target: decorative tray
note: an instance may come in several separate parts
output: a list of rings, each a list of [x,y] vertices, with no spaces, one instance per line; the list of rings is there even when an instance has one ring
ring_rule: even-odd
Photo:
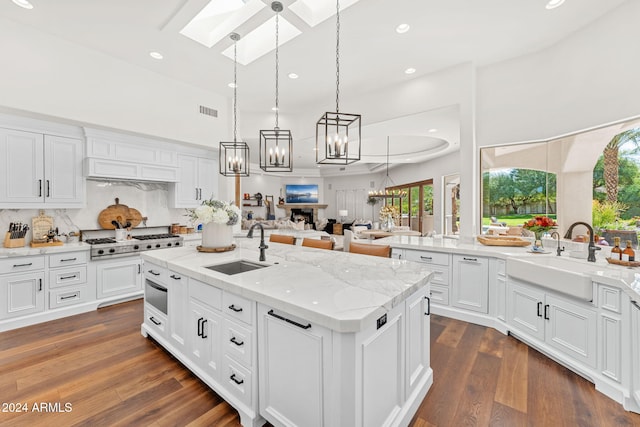
[[[522,247],[531,245],[531,241],[515,236],[497,236],[493,237],[485,236],[477,236],[477,239],[481,244],[489,246],[513,246]]]
[[[606,258],[607,262],[611,264],[620,265],[630,267],[636,267],[640,266],[640,261],[627,261],[617,260],[610,258]]]
[[[236,247],[235,243],[231,245],[226,247],[204,247],[200,245],[195,248],[200,252],[211,253],[225,252],[234,250]]]

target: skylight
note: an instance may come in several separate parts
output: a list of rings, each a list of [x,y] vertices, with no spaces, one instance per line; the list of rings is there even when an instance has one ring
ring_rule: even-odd
[[[335,0],[297,0],[288,8],[305,21],[309,26],[314,27],[325,20],[336,14],[336,4]],[[340,9],[341,11],[358,2],[360,0],[341,0],[340,5]]]
[[[225,38],[237,28],[248,20],[266,6],[261,0],[212,0],[179,32],[183,35],[210,48],[221,40]]]
[[[243,65],[247,65],[270,51],[275,49],[275,16],[274,16],[246,35],[237,42],[237,62]],[[299,35],[302,32],[281,16],[279,17],[279,45],[282,45]],[[232,45],[221,53],[233,60],[233,46]]]

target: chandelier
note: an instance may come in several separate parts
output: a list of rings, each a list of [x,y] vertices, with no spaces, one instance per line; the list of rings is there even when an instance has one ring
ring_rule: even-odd
[[[276,42],[275,55],[275,128],[268,130],[261,130],[259,135],[260,141],[260,168],[267,172],[271,171],[292,172],[292,147],[293,143],[291,130],[283,130],[279,128],[279,23],[279,14],[283,9],[282,3],[274,0],[271,4],[272,11],[276,12],[275,21],[275,38]]]
[[[249,176],[249,147],[247,143],[242,141],[237,141],[237,41],[240,40],[240,35],[236,33],[231,33],[230,38],[234,43],[234,56],[233,109],[233,142],[220,142],[219,153],[219,166],[220,174],[227,176]]]
[[[395,199],[401,199],[407,196],[407,192],[405,190],[395,189],[391,188],[396,186],[395,182],[389,177],[389,138],[387,135],[386,169],[386,175],[377,191],[369,191],[368,197],[372,198]]]
[[[340,63],[339,59],[340,33],[340,7],[339,0],[336,0],[336,112],[325,112],[316,124],[316,163],[323,164],[349,164],[360,160],[361,152],[361,115],[357,114],[340,113],[339,107]]]

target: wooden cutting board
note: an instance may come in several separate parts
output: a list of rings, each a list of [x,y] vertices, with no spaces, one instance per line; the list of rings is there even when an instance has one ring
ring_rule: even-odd
[[[112,223],[114,220],[122,223],[123,225],[127,222],[131,222],[131,228],[136,227],[142,220],[142,216],[139,211],[119,203],[119,198],[115,198],[115,204],[109,206],[100,212],[98,219],[100,226],[104,229],[113,229],[117,228]]]

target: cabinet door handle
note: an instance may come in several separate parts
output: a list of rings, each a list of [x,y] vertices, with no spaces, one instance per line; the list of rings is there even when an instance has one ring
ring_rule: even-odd
[[[430,315],[431,311],[430,302],[431,298],[426,296],[424,297],[427,301],[427,313],[426,311],[425,315]]]
[[[244,341],[237,341],[235,336],[233,336],[230,340],[230,342],[234,343],[235,345],[240,346],[244,345]]]
[[[62,276],[61,275],[60,280],[65,280],[77,278],[77,275],[73,274],[75,275],[66,276]]]
[[[149,273],[155,276],[159,276],[161,274],[152,270],[148,270]]]
[[[42,197],[42,179],[39,179],[38,182],[39,182],[38,187],[39,185],[39,190],[38,197]]]
[[[477,258],[473,258],[463,257],[464,262],[465,261],[469,261],[476,262],[479,260]]]
[[[537,315],[538,317],[542,317],[541,309],[542,307],[542,302],[538,302],[537,305]]]
[[[544,307],[544,319],[549,320],[550,320],[549,315],[549,306],[547,303]]]
[[[199,194],[197,186],[195,189],[195,199],[198,200],[199,200]]]
[[[202,322],[202,335],[201,335],[203,339],[205,339],[209,336],[207,335],[205,335],[205,326],[208,321],[208,319],[204,319]]]
[[[181,280],[181,277],[176,275],[171,275],[170,277],[175,280]]]
[[[50,197],[50,180],[46,180],[47,190],[47,192],[46,197]]]
[[[203,189],[199,188],[199,200],[202,200],[202,190]]]
[[[638,304],[639,303],[633,300],[631,300],[631,302],[636,308],[640,309],[640,305]]]
[[[230,377],[230,379],[236,383],[236,384],[240,385],[244,383],[244,380],[242,379],[238,380],[236,377],[235,373],[233,373]]]
[[[68,262],[75,261],[78,259],[75,257],[73,258],[65,259],[61,259],[60,262]]]
[[[276,318],[284,321],[294,325],[303,329],[307,329],[311,328],[311,324],[309,322],[306,326],[300,323],[284,317],[277,314],[272,310],[270,310],[267,314]]]
[[[235,307],[235,305],[233,304],[228,307],[228,308],[233,311],[236,312],[242,312],[243,310],[243,308],[241,307]]]
[[[20,267],[30,266],[34,263],[25,263],[23,264],[15,264],[14,263],[13,268]]]
[[[202,337],[203,333],[202,332],[202,322],[204,318],[202,317],[198,319],[197,335],[200,337]]]
[[[141,274],[141,264],[138,264],[138,274]]]
[[[162,323],[158,321],[152,316],[151,317],[150,315],[149,320],[152,322],[156,325],[158,326],[162,324]]]
[[[42,286],[42,280],[40,277],[39,282],[39,291],[42,291],[43,287]]]
[[[62,296],[61,295],[60,300],[74,299],[78,297],[79,297],[79,293],[77,292],[74,293],[66,296]]]

